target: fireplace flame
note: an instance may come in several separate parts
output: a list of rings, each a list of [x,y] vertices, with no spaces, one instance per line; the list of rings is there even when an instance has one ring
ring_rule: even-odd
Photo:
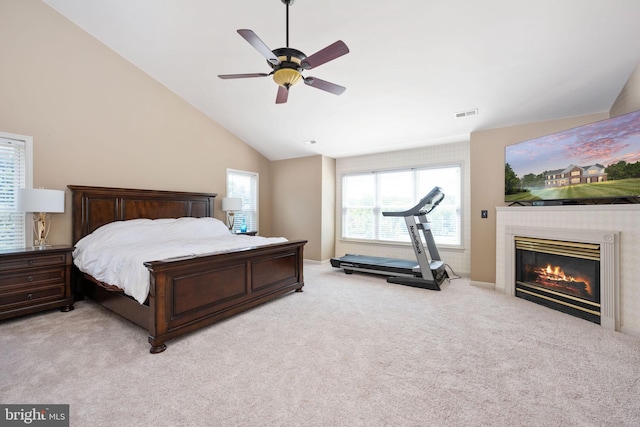
[[[560,266],[553,266],[547,263],[546,267],[539,268],[535,269],[535,271],[539,277],[549,281],[556,282],[570,282],[583,283],[585,286],[585,291],[590,295],[592,295],[592,291],[590,281],[591,280],[587,277],[566,275]]]

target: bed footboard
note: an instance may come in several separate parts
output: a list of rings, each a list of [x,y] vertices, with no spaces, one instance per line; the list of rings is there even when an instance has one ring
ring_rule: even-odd
[[[151,274],[149,301],[152,323],[149,327],[149,339],[151,353],[159,353],[166,349],[166,341],[259,305],[291,291],[301,291],[304,285],[303,272],[303,249],[306,241],[300,240],[236,251],[145,263]]]

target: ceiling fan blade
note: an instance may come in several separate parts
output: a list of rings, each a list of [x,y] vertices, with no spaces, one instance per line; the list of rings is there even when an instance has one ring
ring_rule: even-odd
[[[219,78],[224,79],[231,79],[246,78],[261,77],[265,77],[270,75],[266,73],[249,73],[247,74],[236,74],[218,75]]]
[[[278,86],[278,90],[276,100],[276,104],[280,104],[285,103],[287,102],[289,90],[283,86]]]
[[[301,67],[304,69],[311,69],[318,66],[344,55],[350,52],[345,43],[339,40],[334,43],[315,53],[305,59],[301,63]]]
[[[240,29],[236,31],[257,50],[271,63],[275,65],[279,65],[280,61],[268,47],[252,30],[246,29]]]
[[[304,77],[304,83],[312,87],[338,95],[342,94],[347,88],[330,82],[319,79],[315,77]]]

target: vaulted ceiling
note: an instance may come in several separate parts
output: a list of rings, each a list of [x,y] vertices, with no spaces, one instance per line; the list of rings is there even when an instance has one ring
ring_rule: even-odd
[[[287,104],[275,104],[277,85],[271,78],[220,80],[218,74],[267,73],[271,71],[264,57],[237,33],[237,29],[252,29],[271,50],[286,46],[286,7],[281,0],[240,0],[228,1],[194,0],[42,0],[271,160],[321,154],[334,158],[467,140],[472,131],[608,111],[640,59],[640,0],[466,0],[452,1],[430,0],[296,0],[289,8],[289,46],[310,55],[340,39],[351,49],[349,54],[302,73],[347,87],[340,97],[300,83],[291,88]],[[477,114],[456,119],[456,114],[477,109]]]

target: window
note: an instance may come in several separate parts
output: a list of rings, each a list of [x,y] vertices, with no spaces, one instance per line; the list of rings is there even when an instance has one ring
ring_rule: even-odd
[[[436,243],[445,245],[460,246],[462,241],[461,232],[461,165],[452,165],[439,167],[365,173],[344,175],[342,185],[342,239],[372,240],[386,242],[410,242],[409,235],[403,217],[383,217],[382,211],[404,211],[414,206],[435,186],[441,187],[445,195],[443,200],[428,216]]]
[[[253,231],[258,231],[258,191],[259,175],[256,173],[231,169],[227,169],[227,197],[238,197],[242,199],[242,211],[235,213],[234,231],[239,231],[244,221],[248,230]]]
[[[31,187],[32,183],[31,167],[32,149],[32,137],[16,135],[0,132],[0,249],[20,248],[26,246],[26,236],[31,234],[30,223],[25,222],[25,213],[16,211],[16,197],[17,189]]]

